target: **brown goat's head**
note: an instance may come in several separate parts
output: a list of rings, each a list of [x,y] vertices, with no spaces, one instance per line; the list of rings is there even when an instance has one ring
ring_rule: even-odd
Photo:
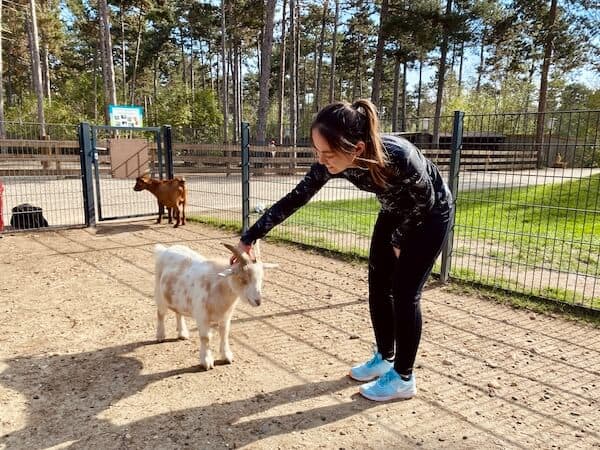
[[[136,183],[134,187],[133,188],[134,191],[141,191],[147,188],[148,183],[150,179],[148,175],[144,175],[136,178]]]
[[[265,263],[258,259],[252,260],[249,255],[233,245],[227,244],[222,244],[227,248],[237,257],[239,262],[230,267],[219,274],[220,276],[227,277],[231,276],[230,282],[232,287],[241,299],[245,299],[251,306],[260,306],[262,299],[262,287],[264,270],[277,267],[277,264]]]

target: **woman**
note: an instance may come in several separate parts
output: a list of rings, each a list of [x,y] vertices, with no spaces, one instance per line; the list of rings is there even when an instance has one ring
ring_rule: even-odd
[[[339,102],[327,106],[318,113],[311,127],[311,138],[318,160],[295,189],[269,208],[260,219],[241,236],[239,248],[250,254],[253,243],[304,205],[331,178],[344,177],[361,190],[375,193],[381,205],[372,237],[369,259],[369,307],[377,348],[371,359],[350,369],[349,376],[357,381],[370,381],[360,386],[360,393],[367,398],[378,401],[412,397],[417,393],[413,368],[421,334],[422,322],[420,304],[422,289],[443,246],[450,226],[452,198],[448,188],[437,169],[414,145],[399,137],[381,136],[379,132],[379,120],[374,106],[369,100],[359,100],[352,104]]]

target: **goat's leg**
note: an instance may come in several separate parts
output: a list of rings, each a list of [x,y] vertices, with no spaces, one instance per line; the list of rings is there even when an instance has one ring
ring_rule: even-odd
[[[200,365],[207,370],[214,368],[214,358],[211,351],[210,347],[211,331],[209,324],[204,319],[198,320],[197,318],[197,325],[200,337],[200,351],[199,349]]]
[[[178,207],[174,207],[176,208],[173,208],[172,207],[176,222],[174,226],[174,228],[177,228],[179,226],[180,222],[180,216]]]
[[[164,213],[164,207],[159,201],[158,204],[158,218],[156,223],[159,224],[161,223],[162,217]]]
[[[168,207],[170,208],[167,208],[168,214],[168,223],[171,224],[172,222],[172,208]]]
[[[181,221],[181,225],[185,225],[185,199],[181,204],[181,216],[182,220]]]
[[[219,324],[220,344],[220,354],[224,361],[230,364],[233,360],[233,354],[230,348],[229,343],[229,337],[230,327],[231,315],[227,315]]]
[[[164,319],[167,312],[168,308],[160,303],[157,306],[157,325],[156,338],[158,342],[163,342],[166,336],[165,329]]]
[[[189,339],[189,334],[184,317],[184,316],[178,313],[176,313],[176,320],[178,336],[179,339],[185,339],[183,340]]]

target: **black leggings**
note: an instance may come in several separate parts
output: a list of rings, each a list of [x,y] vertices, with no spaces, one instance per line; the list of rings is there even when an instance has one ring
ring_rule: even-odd
[[[406,236],[405,243],[401,250],[400,257],[396,259],[391,242],[391,235],[398,225],[398,219],[384,214],[378,215],[372,238],[369,261],[369,303],[372,323],[378,350],[386,360],[394,358],[394,369],[402,375],[411,375],[421,335],[422,323],[420,304],[422,289],[445,242],[450,228],[450,211],[430,216],[424,223]]]

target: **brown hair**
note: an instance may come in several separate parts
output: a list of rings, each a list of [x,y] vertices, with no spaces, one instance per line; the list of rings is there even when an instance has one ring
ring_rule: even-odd
[[[374,181],[378,186],[383,187],[387,185],[388,172],[386,168],[387,158],[384,152],[379,130],[379,120],[376,109],[373,103],[366,99],[360,99],[351,104],[347,102],[335,102],[321,109],[311,125],[311,140],[313,130],[317,130],[333,150],[349,153],[355,152],[357,142],[361,141],[365,143],[365,152],[356,158],[357,164],[364,169],[368,169]]]

